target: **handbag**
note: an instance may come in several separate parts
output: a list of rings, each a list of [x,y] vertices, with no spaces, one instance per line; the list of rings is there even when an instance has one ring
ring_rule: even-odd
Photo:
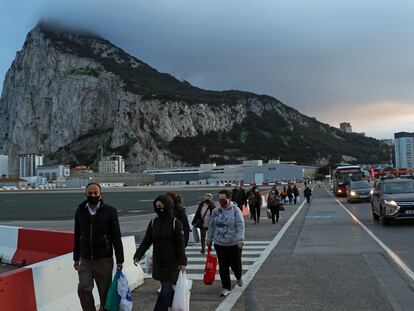
[[[247,205],[243,205],[243,209],[242,213],[244,217],[248,217],[250,215],[250,211]]]
[[[212,285],[215,280],[215,278],[217,267],[217,257],[211,255],[211,247],[208,247],[208,251],[206,261],[204,275],[203,280],[204,284],[208,285]]]
[[[272,217],[271,210],[269,209],[267,209],[267,216],[270,220]]]

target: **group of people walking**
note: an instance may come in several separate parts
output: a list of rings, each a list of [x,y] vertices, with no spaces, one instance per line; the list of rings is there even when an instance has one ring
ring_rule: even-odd
[[[117,270],[122,270],[124,258],[120,227],[116,209],[103,201],[101,186],[96,183],[89,183],[86,188],[86,200],[81,203],[75,213],[73,265],[79,274],[78,294],[83,310],[96,311],[92,292],[95,280],[97,286],[101,303],[100,310],[104,310],[104,302],[112,279],[113,255],[114,250]],[[231,192],[225,189],[218,191],[218,200],[214,201],[212,193],[207,193],[199,204],[191,224],[201,230],[201,253],[214,246],[219,261],[219,271],[222,287],[221,296],[226,297],[231,289],[230,268],[233,272],[238,286],[242,286],[242,251],[245,238],[245,224],[242,211],[248,202],[250,209],[250,213],[255,224],[260,223],[260,210],[263,205],[263,199],[258,187],[254,186],[247,192],[239,185]],[[156,215],[148,224],[144,237],[133,257],[134,263],[138,264],[148,249],[153,246],[152,265],[152,277],[162,283],[154,310],[168,310],[172,303],[174,292],[173,287],[177,280],[180,271],[186,271],[187,261],[185,249],[189,242],[190,227],[184,206],[183,197],[170,192],[159,196],[153,202],[153,208]],[[267,201],[267,205],[271,212],[272,223],[279,222],[279,212],[283,206],[285,192],[289,202],[296,204],[299,193],[298,188],[289,186],[280,193],[276,187],[271,188]],[[305,196],[310,198],[309,186],[305,190]]]

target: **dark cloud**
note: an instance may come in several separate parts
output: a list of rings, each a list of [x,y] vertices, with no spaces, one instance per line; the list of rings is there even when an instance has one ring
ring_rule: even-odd
[[[332,1],[325,0],[255,1],[240,0],[226,1],[213,0],[204,2],[188,0],[139,1],[135,0],[106,1],[102,0],[87,1],[83,0],[61,1],[48,0],[12,1],[0,5],[1,18],[0,23],[0,75],[4,74],[16,52],[21,46],[26,34],[40,18],[52,19],[77,28],[81,27],[96,32],[161,71],[170,73],[181,79],[201,87],[211,89],[240,89],[271,95],[307,114],[337,125],[339,111],[344,119],[357,125],[358,129],[376,137],[391,136],[397,127],[384,130],[382,117],[365,122],[359,117],[377,106],[391,115],[394,106],[414,108],[413,97],[414,63],[411,58],[414,53],[414,3],[407,1],[354,0]]]

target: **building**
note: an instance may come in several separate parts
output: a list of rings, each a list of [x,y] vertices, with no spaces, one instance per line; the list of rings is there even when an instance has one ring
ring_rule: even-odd
[[[271,182],[281,180],[289,181],[290,180],[304,180],[304,168],[301,166],[291,164],[275,163],[266,163],[261,166],[249,167],[244,168],[244,182],[249,184],[254,183],[259,185],[267,182]]]
[[[37,176],[37,167],[41,165],[43,165],[43,155],[30,153],[31,154],[20,154],[19,156],[18,169],[19,173],[19,177],[36,176]]]
[[[28,183],[26,180],[19,178],[0,178],[0,188],[5,189],[19,189],[26,188],[28,187]]]
[[[340,130],[347,133],[352,133],[352,128],[350,123],[346,122],[342,122],[341,124],[340,122]]]
[[[42,165],[37,167],[37,175],[45,178],[49,181],[60,179],[62,178],[66,178],[70,176],[70,166],[66,165]]]
[[[4,178],[9,177],[9,173],[8,160],[9,159],[7,155],[1,155],[0,153],[0,178]]]
[[[39,176],[30,176],[28,177],[23,177],[22,179],[26,180],[29,188],[35,188],[44,189],[48,188],[48,184],[46,178]]]
[[[403,132],[399,132],[394,134],[395,142],[395,152],[396,168],[399,169],[403,168],[408,169],[414,169],[414,133]]]
[[[93,173],[93,170],[88,166],[77,166],[75,167],[70,169],[70,174],[73,175],[87,173]]]
[[[112,155],[110,156],[102,157],[98,164],[98,169],[99,173],[125,173],[125,161],[124,161],[122,156],[116,155]]]

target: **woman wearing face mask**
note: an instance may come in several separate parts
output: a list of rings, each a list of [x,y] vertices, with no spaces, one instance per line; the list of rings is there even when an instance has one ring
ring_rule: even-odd
[[[152,277],[161,282],[161,289],[154,310],[161,311],[168,310],[172,303],[173,295],[173,290],[172,286],[176,283],[180,270],[185,271],[187,263],[187,259],[185,253],[185,244],[184,239],[183,226],[181,222],[173,216],[173,202],[169,195],[161,195],[154,200],[153,204],[157,217],[150,221],[143,240],[136,252],[134,256],[134,263],[137,265],[140,260],[151,245],[153,245],[153,258]]]
[[[252,187],[252,191],[249,198],[249,204],[251,211],[251,212],[253,215],[253,219],[255,224],[259,223],[260,219],[260,211],[262,204],[262,199],[261,195],[257,186]]]
[[[222,285],[221,297],[225,297],[229,294],[231,289],[230,268],[232,269],[237,281],[237,285],[241,287],[243,285],[242,276],[242,265],[241,258],[243,243],[245,236],[245,227],[242,213],[236,204],[230,201],[231,193],[227,190],[221,190],[219,193],[219,204],[213,211],[208,229],[208,233],[206,241],[206,245],[209,249],[214,241],[214,247],[216,251],[219,263],[219,272]]]
[[[280,198],[278,193],[275,192],[278,190],[271,190],[271,191],[268,197],[267,204],[267,205],[271,212],[272,218],[272,224],[275,224],[275,215],[276,217],[276,222],[278,222],[279,217],[279,213],[281,205]]]
[[[200,202],[197,210],[193,219],[192,224],[195,227],[200,229],[201,241],[201,251],[200,251],[203,255],[205,252],[205,241],[206,235],[212,212],[215,207],[215,205],[213,201],[212,200],[212,195],[211,193],[207,193],[206,192],[204,201]]]

